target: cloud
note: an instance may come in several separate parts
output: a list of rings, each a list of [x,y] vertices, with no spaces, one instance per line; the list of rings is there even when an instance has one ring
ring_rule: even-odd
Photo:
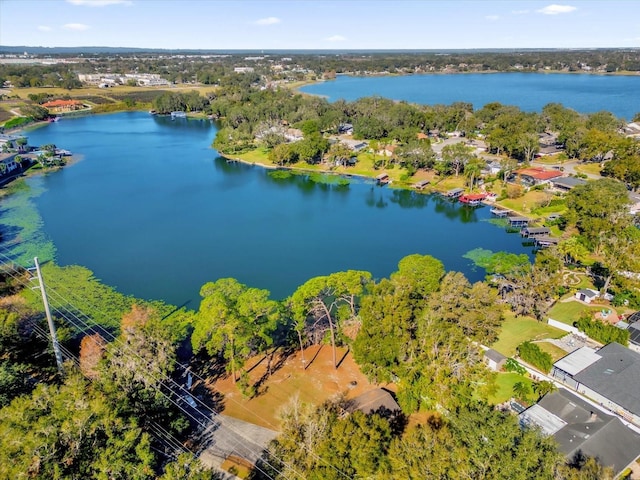
[[[528,10],[517,10],[510,12],[514,15],[521,15],[528,14],[531,12]]]
[[[85,31],[89,29],[91,27],[87,25],[79,23],[70,23],[63,25],[63,28],[67,30],[76,31]]]
[[[276,17],[267,17],[258,20],[254,22],[256,25],[265,26],[281,23],[280,19]]]
[[[536,11],[540,13],[547,15],[554,15],[566,13],[570,13],[578,9],[576,7],[568,5],[561,5],[553,4]]]
[[[128,6],[134,3],[130,0],[65,0],[69,3],[74,5],[83,6],[96,7],[100,7],[119,4]]]
[[[331,42],[341,42],[347,40],[347,38],[341,35],[334,35],[332,36],[327,38],[324,40]]]
[[[52,31],[52,28],[48,26],[42,25],[40,25],[36,28],[40,31],[44,32],[48,32]]]
[[[500,17],[497,15],[489,15],[485,16],[485,19],[491,21],[495,21],[499,20]]]

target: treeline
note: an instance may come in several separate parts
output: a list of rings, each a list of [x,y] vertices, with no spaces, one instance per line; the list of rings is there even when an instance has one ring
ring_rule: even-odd
[[[273,150],[279,145],[288,143],[283,125],[305,129],[305,139],[315,142],[313,134],[339,133],[341,125],[352,124],[354,138],[375,140],[380,148],[386,145],[396,145],[400,150],[385,161],[413,171],[417,168],[429,168],[434,166],[434,155],[427,141],[417,139],[417,133],[441,135],[454,131],[471,138],[481,135],[491,153],[504,154],[515,161],[531,161],[540,148],[540,134],[551,133],[565,158],[606,163],[603,173],[623,181],[633,188],[640,188],[640,144],[620,133],[624,121],[605,111],[584,115],[555,103],[546,105],[541,112],[524,112],[517,107],[493,102],[476,111],[471,104],[459,102],[449,105],[417,105],[375,97],[364,98],[351,102],[341,100],[331,103],[322,98],[301,96],[286,90],[244,90],[231,88],[218,91],[205,110],[220,120],[221,126],[213,146],[223,153],[237,153],[261,147]],[[474,155],[455,151],[446,160],[451,165],[444,170],[458,174],[464,173],[464,167]],[[278,163],[292,163],[301,159],[291,152],[284,151],[273,154]],[[328,144],[312,158],[312,162],[319,161],[329,150]],[[504,161],[505,174],[515,168],[516,164]]]
[[[271,444],[270,454],[259,467],[271,478],[282,479],[294,477],[328,480],[347,478],[373,478],[403,480],[479,478],[501,480],[563,480],[612,479],[611,470],[600,467],[593,458],[575,458],[566,463],[550,437],[543,437],[538,430],[521,429],[517,417],[474,402],[451,411],[448,415],[432,414],[427,421],[410,428],[402,435],[398,434],[397,425],[383,414],[374,413],[369,415],[356,411],[349,415],[344,416],[344,405],[339,402],[328,402],[318,408],[292,401],[283,412],[282,434]]]

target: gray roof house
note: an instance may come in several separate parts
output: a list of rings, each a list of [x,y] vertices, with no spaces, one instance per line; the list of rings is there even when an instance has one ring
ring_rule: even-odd
[[[507,357],[497,351],[493,349],[489,349],[484,352],[484,360],[488,367],[495,371],[500,371],[506,362]]]
[[[640,434],[624,425],[619,418],[605,413],[585,400],[565,389],[561,388],[555,392],[546,395],[536,404],[519,414],[520,424],[525,427],[539,427],[546,435],[552,435],[559,445],[559,449],[567,456],[568,461],[572,461],[576,456],[581,454],[596,458],[600,464],[613,468],[616,476],[640,456]]]
[[[558,190],[563,191],[568,191],[579,185],[583,185],[587,183],[585,180],[575,177],[562,177],[556,178],[550,181],[553,187]]]
[[[581,348],[557,361],[552,370],[552,376],[589,398],[595,401],[629,421],[640,426],[640,354],[615,342],[596,350],[585,347]]]

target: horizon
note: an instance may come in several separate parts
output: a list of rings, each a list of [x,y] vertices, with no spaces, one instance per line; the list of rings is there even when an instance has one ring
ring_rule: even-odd
[[[572,1],[566,4],[555,4],[548,1],[492,1],[482,2],[465,0],[420,2],[404,0],[394,2],[345,0],[290,1],[204,1],[186,0],[178,4],[160,0],[0,0],[0,45],[6,47],[51,48],[123,48],[136,50],[205,51],[341,51],[345,52],[374,51],[547,50],[580,50],[640,48],[640,1]]]

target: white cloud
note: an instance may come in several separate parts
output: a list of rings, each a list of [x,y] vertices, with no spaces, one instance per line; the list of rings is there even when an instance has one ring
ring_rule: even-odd
[[[134,3],[130,0],[67,0],[67,2],[74,5],[96,7],[100,7],[119,4],[126,5],[131,5]]]
[[[276,17],[267,17],[258,20],[254,22],[257,25],[266,26],[281,23],[280,19]]]
[[[528,10],[517,10],[510,12],[515,15],[521,15],[528,14],[531,12]]]
[[[327,38],[324,40],[331,42],[341,42],[347,40],[347,38],[341,35],[334,35],[332,36]]]
[[[485,19],[491,21],[495,21],[499,20],[500,17],[497,15],[489,15],[485,16]]]
[[[568,5],[561,5],[553,4],[536,11],[539,13],[550,15],[554,15],[566,13],[570,13],[578,9],[576,7]]]
[[[63,28],[67,30],[78,31],[85,31],[89,29],[91,27],[87,25],[79,23],[70,23],[63,25]]]
[[[39,25],[37,28],[39,31],[46,32],[52,31],[52,28],[48,26],[43,25]]]

